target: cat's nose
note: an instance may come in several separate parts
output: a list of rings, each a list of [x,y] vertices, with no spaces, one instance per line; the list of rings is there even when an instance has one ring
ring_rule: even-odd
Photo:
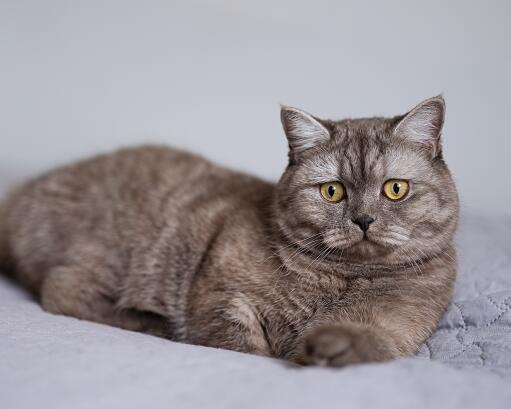
[[[360,227],[363,232],[366,232],[368,229],[370,224],[374,222],[375,220],[374,218],[366,214],[363,215],[356,218],[352,219],[352,222],[356,224]]]

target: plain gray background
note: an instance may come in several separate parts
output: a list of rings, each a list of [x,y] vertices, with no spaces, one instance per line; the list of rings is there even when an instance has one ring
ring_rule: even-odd
[[[116,147],[147,142],[161,142],[187,148],[229,166],[249,171],[269,179],[277,179],[286,164],[286,145],[279,121],[279,103],[297,106],[323,117],[390,115],[405,112],[421,100],[443,92],[448,108],[444,138],[445,155],[457,181],[464,206],[483,212],[510,212],[511,195],[509,182],[511,137],[509,132],[511,81],[511,3],[507,1],[266,1],[72,1],[0,0],[0,188],[53,166]]]

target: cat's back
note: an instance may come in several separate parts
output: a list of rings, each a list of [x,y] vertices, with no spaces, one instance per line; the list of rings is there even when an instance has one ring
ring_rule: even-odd
[[[12,225],[19,225],[23,219],[37,218],[37,212],[43,212],[47,217],[56,216],[62,222],[67,218],[94,216],[100,218],[114,212],[125,210],[131,207],[142,207],[161,195],[161,191],[172,192],[181,184],[193,179],[195,174],[200,173],[205,177],[215,173],[216,167],[202,158],[173,148],[158,146],[143,146],[123,149],[114,152],[100,155],[57,168],[29,181],[14,191],[6,202],[9,218]]]
[[[71,259],[93,258],[108,251],[109,262],[119,268],[129,267],[130,260],[140,258],[166,240],[196,240],[198,235],[207,240],[208,235],[232,212],[241,207],[257,206],[257,197],[270,195],[272,186],[255,178],[217,166],[199,156],[159,145],[123,149],[113,153],[99,156],[56,169],[21,186],[7,201],[7,220],[9,235],[9,246],[18,266],[24,272],[43,271],[55,265],[69,263]],[[23,280],[29,285],[37,287],[38,279],[30,276]]]
[[[187,202],[190,197],[199,197],[203,199],[205,194],[212,200],[219,196],[225,197],[237,190],[237,197],[243,197],[246,192],[259,189],[267,190],[270,185],[252,176],[236,172],[214,164],[199,156],[180,150],[163,146],[142,146],[131,148],[125,148],[112,153],[100,155],[52,170],[20,186],[11,196],[7,202],[11,205],[11,217],[36,208],[52,207],[64,216],[69,208],[80,208],[94,212],[111,207],[113,203],[118,211],[132,207],[139,210],[148,209],[158,201],[160,206],[152,211],[162,211],[166,205],[171,204],[178,207],[180,202]]]

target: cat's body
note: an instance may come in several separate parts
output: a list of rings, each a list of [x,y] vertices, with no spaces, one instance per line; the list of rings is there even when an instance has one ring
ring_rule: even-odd
[[[321,122],[331,137],[329,148],[315,144],[311,147],[296,146],[288,112],[295,116],[298,111],[283,111],[283,120],[291,146],[290,165],[277,185],[218,167],[198,157],[164,147],[146,147],[124,150],[56,170],[17,189],[2,206],[0,225],[2,248],[12,263],[15,277],[40,295],[43,307],[49,311],[155,334],[180,341],[278,357],[301,363],[334,365],[383,360],[413,353],[434,329],[450,297],[455,271],[452,237],[457,221],[457,196],[442,158],[420,148],[398,174],[390,174],[403,143],[396,145],[386,135],[397,130],[398,118]],[[414,183],[409,197],[400,203],[380,202],[380,188],[375,188],[372,199],[367,195],[373,178],[377,187],[389,177],[405,177]],[[347,195],[342,201],[329,203],[319,195],[318,184],[335,179],[345,183]],[[363,234],[356,221],[344,220],[355,208],[374,213],[374,224]],[[424,195],[438,206],[435,217],[428,217],[429,208],[407,209],[405,200],[419,202]],[[429,198],[425,188],[436,177],[449,188]],[[400,217],[418,231],[390,226]],[[364,199],[355,200],[357,180],[364,185]],[[393,236],[377,244],[384,230]],[[393,211],[385,226],[380,220]],[[434,162],[431,168],[420,162],[427,160]],[[415,240],[414,249],[406,246]]]

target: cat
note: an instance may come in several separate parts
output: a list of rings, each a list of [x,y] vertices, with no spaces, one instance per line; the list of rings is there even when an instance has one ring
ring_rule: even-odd
[[[347,119],[336,121],[319,119],[299,109],[281,106],[281,118],[289,147],[289,164],[276,185],[220,167],[192,154],[161,146],[127,148],[54,170],[17,188],[3,202],[0,218],[1,252],[15,279],[37,294],[44,310],[160,336],[172,340],[280,358],[301,365],[339,366],[388,360],[414,354],[423,341],[431,335],[449,301],[456,273],[454,237],[458,219],[458,197],[454,183],[442,155],[441,134],[446,107],[442,96],[425,100],[405,115],[388,118]]]

